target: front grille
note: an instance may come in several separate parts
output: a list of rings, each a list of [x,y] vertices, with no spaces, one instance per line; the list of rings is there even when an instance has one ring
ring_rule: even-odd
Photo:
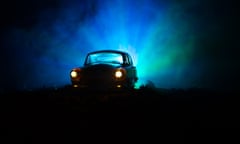
[[[104,71],[99,72],[101,71],[98,71],[94,72],[86,72],[86,73],[82,75],[82,81],[84,81],[86,83],[104,83],[102,82],[106,83],[111,82],[113,80],[113,76],[112,73],[102,72]]]

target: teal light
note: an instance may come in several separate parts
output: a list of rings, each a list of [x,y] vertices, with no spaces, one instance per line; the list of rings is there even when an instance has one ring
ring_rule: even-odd
[[[184,86],[183,76],[187,73],[188,68],[191,61],[191,56],[193,52],[195,38],[190,24],[184,17],[184,11],[181,11],[181,7],[174,5],[170,5],[162,3],[162,5],[157,5],[152,1],[138,1],[116,0],[114,1],[104,1],[100,6],[98,13],[82,26],[82,25],[78,28],[80,35],[83,35],[93,50],[108,49],[116,49],[125,51],[131,54],[132,57],[137,68],[139,79],[137,86],[138,87],[150,80],[158,86],[161,87],[179,87]]]
[[[109,49],[126,51],[132,56],[135,66],[136,64],[139,81],[136,87],[143,85],[149,80],[153,82],[158,87],[164,87],[168,88],[175,87],[185,87],[191,85],[195,77],[192,73],[194,66],[192,60],[195,44],[195,37],[192,25],[190,20],[192,19],[186,11],[187,7],[175,2],[170,3],[156,0],[94,0],[83,2],[74,0],[63,4],[60,8],[58,15],[51,15],[51,10],[42,13],[39,19],[39,23],[31,29],[27,31],[21,30],[15,30],[11,40],[14,41],[14,45],[21,46],[26,49],[23,54],[26,59],[23,63],[29,64],[31,61],[31,69],[27,71],[33,75],[29,75],[29,81],[26,81],[26,85],[32,86],[31,80],[34,79],[36,86],[49,85],[62,85],[70,83],[69,72],[72,68],[82,66],[84,62],[87,53],[98,50]]]
[[[79,65],[83,61],[75,56],[78,55],[84,58],[86,53],[91,51],[107,49],[114,49],[126,51],[132,56],[134,64],[136,65],[139,79],[136,87],[146,84],[146,82],[150,80],[158,87],[164,87],[168,88],[173,87],[184,87],[191,83],[191,78],[184,78],[190,71],[192,55],[194,51],[195,38],[193,30],[190,22],[187,18],[187,14],[181,6],[182,5],[159,2],[148,0],[105,0],[97,2],[97,9],[95,14],[87,18],[84,22],[78,23],[74,23],[72,27],[68,27],[68,29],[59,29],[63,36],[71,36],[72,41],[66,41],[69,43],[62,43],[63,47],[67,46],[71,52],[68,54],[71,61],[75,60],[75,65]],[[70,19],[65,18],[56,25],[61,28],[65,27],[66,23],[65,21],[70,21]],[[74,13],[70,13],[71,19],[76,18],[78,14]],[[68,34],[70,29],[76,29],[73,35]],[[73,57],[70,56],[73,51]]]

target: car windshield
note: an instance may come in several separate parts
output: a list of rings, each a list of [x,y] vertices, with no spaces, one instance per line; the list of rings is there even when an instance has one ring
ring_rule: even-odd
[[[97,53],[91,54],[87,57],[86,64],[94,64],[103,63],[118,64],[123,64],[123,59],[121,54],[117,53],[105,52],[100,52],[102,53]]]

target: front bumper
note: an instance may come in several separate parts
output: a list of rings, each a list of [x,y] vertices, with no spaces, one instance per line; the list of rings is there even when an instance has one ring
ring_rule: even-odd
[[[72,87],[76,88],[89,89],[121,89],[125,87],[126,87],[126,81],[119,81],[103,82],[86,82],[72,81]]]

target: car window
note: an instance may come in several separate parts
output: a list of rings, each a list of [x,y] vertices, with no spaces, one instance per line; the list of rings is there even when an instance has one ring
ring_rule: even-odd
[[[121,64],[123,64],[123,59],[121,54],[115,53],[106,52],[102,53],[98,53],[90,54],[87,58],[86,64],[90,64],[103,63]]]

